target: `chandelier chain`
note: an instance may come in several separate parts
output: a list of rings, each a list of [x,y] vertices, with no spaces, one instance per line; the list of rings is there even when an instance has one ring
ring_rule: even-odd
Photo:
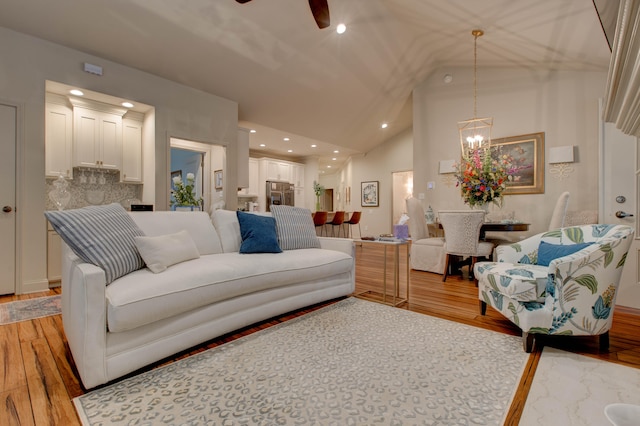
[[[474,106],[473,117],[477,119],[477,42],[478,36],[482,34],[480,34],[476,32],[473,33],[474,37]]]

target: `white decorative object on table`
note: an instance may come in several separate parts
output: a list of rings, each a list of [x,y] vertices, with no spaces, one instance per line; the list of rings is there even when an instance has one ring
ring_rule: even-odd
[[[616,426],[631,426],[638,425],[640,421],[640,406],[631,404],[619,403],[614,403],[606,406],[604,410],[605,415],[612,424]]]
[[[55,188],[49,193],[49,197],[59,211],[62,211],[68,204],[71,198],[71,194],[68,190],[68,183],[64,177],[61,174],[53,183]]]

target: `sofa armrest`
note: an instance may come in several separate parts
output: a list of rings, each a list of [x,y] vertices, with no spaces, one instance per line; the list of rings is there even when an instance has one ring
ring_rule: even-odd
[[[62,317],[65,334],[75,363],[85,388],[90,388],[107,381],[106,362],[106,278],[104,270],[94,265],[85,263],[74,254],[67,245],[63,243],[62,267]]]
[[[324,237],[318,237],[320,241],[321,247],[323,249],[338,251],[343,252],[349,255],[355,259],[355,245],[353,239],[342,238]]]

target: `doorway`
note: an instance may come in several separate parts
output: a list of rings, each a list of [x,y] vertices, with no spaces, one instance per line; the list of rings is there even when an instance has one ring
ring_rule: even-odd
[[[171,189],[174,190],[173,178],[180,177],[183,182],[187,185],[187,178],[191,173],[194,177],[195,200],[203,198],[204,180],[204,168],[205,152],[201,152],[185,149],[172,147],[171,150],[170,168],[172,181],[171,184]],[[170,195],[171,202],[175,201]]]
[[[333,211],[333,196],[334,196],[332,187],[327,189],[325,189],[320,201],[321,211],[329,211],[329,212]]]
[[[173,163],[173,157],[183,155],[179,153],[184,151],[185,158],[191,158],[196,167],[194,168],[199,171],[199,175],[193,172],[196,178],[196,195],[203,197],[203,211],[210,212],[215,209],[224,208],[225,204],[224,190],[226,187],[224,178],[226,171],[226,152],[224,146],[175,138],[170,139],[170,150],[168,163],[169,171],[167,178],[169,185],[168,187],[171,191],[171,178],[170,173],[177,171],[182,170],[182,178],[186,179],[186,171],[176,167],[182,167]],[[216,182],[212,181],[216,178]]]
[[[406,199],[412,196],[413,192],[413,171],[404,171],[400,172],[392,172],[392,228],[393,230],[393,225],[398,223],[403,213],[406,213]]]
[[[2,273],[0,277],[0,294],[15,294],[16,280],[16,167],[17,127],[18,112],[16,106],[0,103],[0,150],[0,179],[3,183],[0,187],[0,237],[2,241],[0,248],[0,269]]]
[[[601,147],[603,155],[601,167],[600,188],[599,224],[621,224],[631,226],[636,230],[636,234],[626,258],[617,295],[617,304],[636,309],[640,309],[640,241],[638,237],[639,228],[638,221],[638,201],[637,196],[640,185],[640,157],[629,153],[640,153],[640,141],[636,137],[623,134],[613,123],[601,123]]]

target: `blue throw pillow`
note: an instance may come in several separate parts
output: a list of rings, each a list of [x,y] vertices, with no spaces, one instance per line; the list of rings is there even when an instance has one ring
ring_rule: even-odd
[[[566,256],[577,252],[594,243],[581,243],[565,245],[560,245],[552,244],[541,241],[538,250],[538,255],[537,264],[543,266],[548,266],[550,262],[557,258]]]
[[[237,215],[240,227],[242,241],[239,252],[244,254],[255,253],[281,253],[282,251],[279,245],[276,229],[276,223],[274,218],[269,216],[265,216],[237,211]]]

